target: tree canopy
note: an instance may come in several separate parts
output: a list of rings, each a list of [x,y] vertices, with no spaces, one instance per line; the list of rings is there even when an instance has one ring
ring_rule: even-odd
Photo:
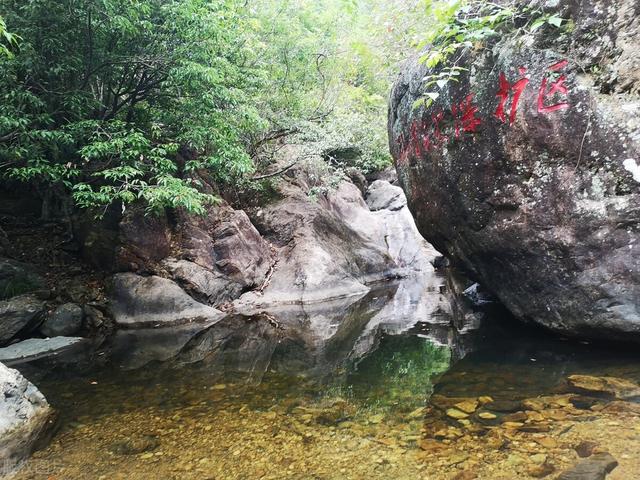
[[[428,23],[423,3],[406,0],[384,4],[370,0],[275,1],[199,0],[0,0],[0,176],[25,182],[40,190],[54,189],[72,196],[77,206],[90,208],[143,201],[150,210],[176,206],[200,214],[216,197],[201,185],[197,173],[204,170],[218,184],[244,185],[258,169],[268,168],[274,144],[286,141],[302,142],[321,154],[352,146],[359,154],[351,163],[365,172],[385,167],[390,162],[386,137],[386,98],[390,80],[422,24]],[[340,168],[345,162],[336,158],[332,168]]]

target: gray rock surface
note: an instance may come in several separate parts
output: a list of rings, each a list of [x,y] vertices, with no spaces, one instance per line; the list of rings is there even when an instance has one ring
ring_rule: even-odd
[[[86,339],[79,337],[69,337],[59,336],[50,338],[33,338],[14,343],[6,347],[0,349],[0,361],[13,365],[23,362],[59,355],[67,352],[76,346],[86,342]]]
[[[378,180],[372,183],[367,191],[366,202],[371,211],[380,235],[384,240],[388,253],[399,268],[403,270],[405,276],[411,274],[416,274],[428,276],[433,274],[434,270],[432,264],[435,258],[440,255],[421,235],[407,206],[406,196],[400,187],[392,185],[388,181]]]
[[[557,331],[575,335],[640,340],[640,105],[637,94],[640,88],[640,23],[635,0],[564,0],[546,3],[547,12],[572,21],[575,29],[541,28],[534,33],[522,32],[503,33],[482,48],[463,51],[459,65],[468,69],[461,74],[459,83],[449,82],[432,105],[414,109],[414,104],[425,92],[423,77],[435,74],[416,62],[409,63],[392,90],[389,123],[390,145],[400,180],[420,231],[433,246],[466,269],[520,319],[539,323]],[[481,124],[475,128],[460,124],[457,136],[453,125],[461,120],[454,111],[469,95]],[[500,72],[504,72],[508,86],[504,122],[498,118]],[[509,121],[514,93],[512,85],[521,77],[529,80]],[[552,111],[545,107],[566,104]],[[548,95],[555,82],[556,93]],[[442,112],[441,122],[433,119]],[[557,86],[562,74],[565,82]]]
[[[82,307],[73,303],[67,303],[57,307],[44,321],[40,328],[40,332],[47,337],[66,336],[71,336],[77,333],[81,328],[84,315]]]
[[[263,296],[252,292],[242,297],[246,301],[268,304],[313,302],[329,298],[362,294],[368,291],[367,283],[398,275],[398,267],[389,254],[380,226],[366,205],[358,188],[351,183],[345,181],[339,184],[336,189],[312,199],[306,193],[310,187],[306,184],[304,173],[296,173],[296,177],[281,186],[283,199],[257,211],[251,218],[258,228],[277,249],[277,262],[273,274]]]
[[[45,303],[32,294],[27,294],[14,297],[8,300],[0,301],[0,346],[5,345],[19,333],[27,333],[36,328],[42,320],[45,310]]]
[[[50,425],[53,413],[44,396],[16,370],[11,369],[0,363],[0,473],[8,473],[19,466],[32,452],[34,445]]]
[[[619,464],[612,455],[608,453],[598,453],[590,457],[579,462],[573,467],[561,473],[556,480],[605,480],[606,476],[614,470]]]
[[[207,304],[216,305],[238,298],[243,288],[243,284],[232,281],[230,277],[222,273],[215,268],[208,269],[188,260],[178,260],[174,258],[168,258],[163,263],[173,279],[183,287],[195,299]]]
[[[110,302],[109,309],[118,327],[125,328],[133,328],[170,326],[194,322],[206,322],[219,319],[225,315],[220,311],[196,301],[191,297],[173,281],[155,276],[144,277],[133,273],[121,273],[113,276],[110,280],[109,290]]]
[[[238,297],[242,291],[258,288],[262,285],[271,266],[271,254],[269,246],[251,222],[244,211],[236,210],[225,204],[210,208],[207,215],[203,217],[181,215],[178,220],[178,225],[175,235],[176,240],[181,246],[181,259],[196,265],[181,264],[174,268],[172,275],[186,289],[208,297],[208,302],[215,305]],[[195,281],[185,278],[185,268],[187,274],[193,273],[199,278]],[[203,291],[198,291],[201,286],[205,287]],[[206,275],[205,270],[211,274]]]
[[[275,268],[263,295],[258,292],[245,293],[237,304],[271,305],[281,303],[306,303],[344,296],[361,295],[369,290],[369,283],[409,275],[413,272],[433,269],[429,262],[438,254],[419,234],[409,211],[402,190],[384,181],[376,181],[367,190],[367,203],[358,188],[350,182],[343,181],[335,188],[309,199],[310,180],[301,167],[280,185],[282,199],[252,213],[252,219],[260,231],[277,249]]]

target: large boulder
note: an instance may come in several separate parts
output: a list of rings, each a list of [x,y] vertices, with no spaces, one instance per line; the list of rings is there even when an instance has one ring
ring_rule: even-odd
[[[370,210],[364,200],[361,192],[351,181],[341,181],[336,187],[312,196],[312,181],[305,165],[291,172],[291,176],[281,180],[279,187],[281,199],[253,212],[252,219],[260,232],[273,244],[276,251],[276,260],[273,273],[269,278],[263,296],[258,292],[252,292],[242,297],[243,301],[271,304],[276,303],[305,303],[344,296],[360,295],[370,290],[366,284],[401,275],[402,271],[392,256],[384,237],[387,231],[382,218]]]
[[[75,235],[80,243],[80,251],[86,262],[107,271],[125,271],[129,270],[146,272],[153,271],[155,265],[170,254],[171,248],[171,232],[167,216],[160,213],[150,214],[144,210],[141,205],[137,205],[122,212],[114,208],[108,209],[103,217],[97,221],[91,213],[82,211],[78,212],[74,218],[74,225]]]
[[[237,298],[241,293],[261,286],[271,266],[271,253],[269,244],[263,239],[251,222],[245,212],[231,208],[226,202],[208,207],[206,214],[201,216],[181,211],[164,212],[149,214],[139,205],[129,208],[123,213],[112,209],[98,222],[87,216],[78,215],[75,222],[76,234],[80,240],[82,255],[90,263],[110,272],[135,272],[141,274],[153,274],[171,277],[199,300],[215,305]]]
[[[77,354],[89,346],[89,340],[81,337],[74,337],[56,336],[51,338],[31,338],[14,343],[6,347],[0,348],[0,361],[10,366],[13,366],[36,360],[40,360],[44,359],[50,365],[55,363],[58,358],[74,355],[73,360],[77,363],[79,359]]]
[[[430,70],[416,60],[409,63],[393,89],[390,102],[389,141],[401,183],[421,233],[439,250],[467,269],[480,283],[491,290],[518,317],[573,335],[640,339],[640,101],[640,19],[636,0],[563,0],[551,2],[520,2],[514,7],[534,6],[566,20],[560,29],[548,24],[532,33],[530,27],[507,31],[484,45],[457,52],[454,57],[464,69],[458,81],[445,84],[435,102],[419,104],[427,89],[424,78],[440,73],[440,67]]]
[[[53,413],[44,396],[16,370],[11,369],[0,363],[0,440],[0,464],[2,468],[0,472],[8,474],[29,456],[38,441],[51,424]]]
[[[195,299],[203,303],[212,305],[216,305],[230,301],[239,297],[243,289],[243,285],[233,281],[227,276],[220,272],[216,268],[208,269],[194,262],[186,260],[180,260],[173,258],[168,258],[163,263],[172,278],[177,282]]]
[[[169,265],[172,276],[184,287],[208,298],[209,303],[216,304],[237,298],[243,291],[259,288],[263,283],[271,266],[271,254],[269,245],[256,229],[245,212],[240,210],[235,210],[225,204],[210,208],[207,216],[179,215],[176,231],[176,241],[180,246],[182,263]],[[191,281],[185,277],[185,273],[193,272],[198,278]],[[202,289],[203,281],[209,285]],[[208,276],[203,270],[209,271]]]
[[[407,206],[406,196],[400,187],[392,185],[386,180],[376,180],[367,189],[366,203],[377,221],[381,235],[384,239],[388,249],[388,253],[397,265],[405,271],[405,275],[412,273],[417,273],[425,276],[433,273],[432,263],[439,254],[421,235]]]
[[[3,346],[19,334],[23,333],[27,333],[35,329],[39,325],[43,318],[45,311],[45,303],[34,295],[28,294],[14,297],[5,301],[0,301],[0,347]]]
[[[76,334],[81,328],[84,315],[83,309],[79,305],[72,303],[67,303],[57,307],[44,321],[40,328],[40,332],[47,337],[66,336],[70,336]]]
[[[217,320],[224,316],[221,312],[207,305],[197,302],[175,283],[171,280],[155,276],[144,277],[133,273],[118,273],[111,278],[109,284],[109,309],[117,326],[124,328],[143,328],[172,326],[196,322],[205,323]]]

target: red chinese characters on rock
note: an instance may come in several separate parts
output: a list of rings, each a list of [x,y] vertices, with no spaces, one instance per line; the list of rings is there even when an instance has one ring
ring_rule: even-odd
[[[452,103],[449,116],[442,109],[430,114],[430,122],[426,119],[420,121],[416,120],[411,125],[409,139],[403,134],[396,140],[400,147],[400,153],[397,163],[402,164],[408,163],[409,156],[413,154],[418,158],[423,153],[446,145],[451,137],[444,133],[452,126],[454,139],[460,139],[465,133],[476,134],[483,121],[479,114],[479,109],[473,102],[474,94],[470,93],[462,101]],[[513,83],[509,82],[504,72],[500,72],[497,94],[498,104],[493,116],[503,123],[507,123],[507,108],[510,126],[516,121],[518,107],[523,93],[531,81],[527,76],[527,68],[521,66],[518,70],[520,77]],[[539,89],[537,101],[537,111],[542,114],[546,114],[570,108],[568,102],[562,102],[549,105],[557,95],[568,95],[568,89],[566,85],[567,78],[565,74],[557,74],[568,65],[568,60],[562,60],[548,67],[548,73],[543,79]]]
[[[499,104],[494,114],[500,121],[504,123],[506,122],[505,113],[505,106],[512,90],[514,92],[510,110],[509,123],[512,124],[515,120],[518,104],[523,91],[530,82],[528,78],[524,77],[526,73],[526,68],[520,66],[519,73],[523,78],[520,79],[513,84],[509,84],[503,71],[499,76],[499,90],[496,95],[499,99]]]
[[[433,127],[433,136],[435,140],[435,146],[440,147],[448,142],[449,138],[442,133],[441,128],[441,124],[444,117],[444,111],[440,111],[431,115]]]
[[[551,83],[549,88],[547,89],[549,79],[547,77],[543,78],[539,91],[538,100],[538,113],[548,113],[569,108],[569,103],[563,102],[548,106],[545,105],[545,100],[550,99],[558,92],[565,95],[569,92],[565,85],[566,77],[564,74],[559,76],[559,78]],[[557,72],[567,66],[568,62],[567,60],[563,60],[551,66],[547,69],[552,72]]]
[[[478,128],[482,122],[480,118],[475,115],[478,113],[478,107],[473,104],[473,94],[469,94],[461,103],[452,105],[452,114],[454,118],[455,137],[459,139],[461,132],[476,133]]]

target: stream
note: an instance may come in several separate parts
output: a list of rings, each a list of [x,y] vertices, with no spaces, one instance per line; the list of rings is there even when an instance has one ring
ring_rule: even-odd
[[[491,308],[482,315],[468,315],[460,319],[437,307],[425,318],[423,304],[401,289],[415,287],[403,283],[378,287],[363,297],[338,300],[311,306],[294,306],[254,315],[233,315],[209,327],[190,325],[168,330],[122,331],[83,359],[38,362],[21,367],[59,412],[57,428],[47,448],[37,451],[16,479],[366,479],[476,479],[551,478],[580,460],[576,447],[611,452],[620,464],[608,479],[632,479],[640,469],[640,404],[613,400],[599,393],[577,394],[567,387],[568,375],[612,376],[640,383],[640,355],[632,349],[612,349],[561,338],[520,324],[498,308]],[[427,304],[434,306],[442,291],[427,288]]]

